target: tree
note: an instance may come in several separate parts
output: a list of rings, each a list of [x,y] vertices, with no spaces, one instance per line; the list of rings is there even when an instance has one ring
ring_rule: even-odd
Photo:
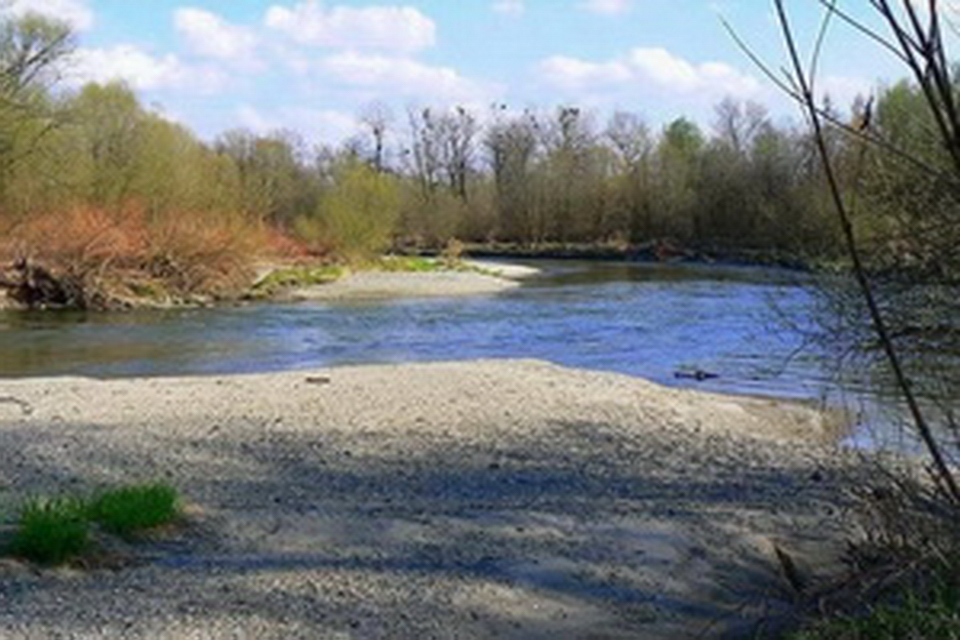
[[[527,112],[517,119],[499,119],[488,130],[484,140],[493,174],[501,236],[505,240],[518,242],[543,240],[543,230],[539,222],[534,164],[538,148],[538,125],[532,113]],[[506,107],[501,107],[499,111],[504,111]]]
[[[386,136],[394,118],[389,106],[381,102],[373,102],[363,108],[360,117],[360,122],[368,128],[373,144],[372,164],[377,172],[382,172],[386,169],[385,158],[385,144]]]
[[[331,174],[332,183],[324,193],[315,213],[299,217],[295,225],[301,236],[315,244],[330,246],[340,255],[352,261],[369,259],[389,247],[398,221],[400,200],[395,178],[388,174],[381,174],[351,154],[346,154],[337,160]]]
[[[618,164],[616,171],[616,201],[615,210],[621,212],[618,216],[625,219],[615,225],[625,231],[628,238],[634,241],[642,241],[653,236],[652,161],[654,142],[647,126],[640,117],[635,114],[619,111],[613,114],[607,126],[605,134],[612,145]]]
[[[67,24],[31,14],[18,18],[7,18],[0,20],[0,191],[1,198],[15,166],[35,151],[41,141],[63,122],[49,95],[49,89],[59,78],[59,65],[75,48],[73,36]]]
[[[654,224],[657,235],[673,237],[687,242],[694,233],[694,219],[697,201],[696,186],[700,169],[700,155],[705,139],[696,124],[684,118],[678,118],[666,126],[657,149],[658,168],[657,177],[657,207],[658,217]]]

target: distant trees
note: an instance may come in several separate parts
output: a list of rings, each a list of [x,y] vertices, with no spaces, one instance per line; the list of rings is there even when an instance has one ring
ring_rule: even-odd
[[[142,106],[133,91],[123,84],[89,85],[72,94],[54,91],[57,65],[72,50],[73,38],[65,26],[30,17],[2,22],[0,33],[0,222],[4,228],[22,218],[84,205],[115,213],[137,208],[152,221],[222,220],[296,236],[318,251],[361,253],[391,244],[439,249],[452,239],[522,243],[650,243],[664,239],[706,251],[828,256],[836,248],[837,231],[825,211],[809,138],[793,129],[774,126],[761,105],[728,99],[717,106],[712,133],[681,116],[657,131],[635,113],[617,112],[599,126],[595,114],[569,104],[548,112],[513,112],[501,104],[483,116],[464,108],[410,108],[403,128],[384,104],[369,104],[358,116],[364,134],[336,148],[311,149],[293,132],[226,131],[211,144],[197,139],[189,130]],[[923,260],[909,251],[910,238],[893,230],[921,228],[895,200],[912,188],[901,167],[888,159],[870,161],[863,179],[873,181],[887,220],[873,229],[877,243],[896,244],[901,259]],[[917,145],[929,124],[914,121],[915,88],[896,86],[876,104],[876,126]],[[838,135],[832,144],[840,163],[857,167],[855,150]],[[382,216],[373,211],[373,202],[386,207]],[[357,228],[349,228],[349,215],[358,217]]]
[[[304,213],[295,221],[294,230],[316,247],[323,246],[332,248],[339,256],[352,261],[362,261],[371,259],[390,248],[400,211],[400,194],[396,177],[378,171],[372,166],[347,153],[336,159],[330,168],[327,185],[315,211]]]
[[[49,87],[58,79],[58,64],[73,51],[75,45],[69,27],[63,23],[28,14],[18,18],[8,18],[0,22],[0,197],[10,192],[11,174],[20,163],[35,153],[40,145],[62,122],[62,117],[49,93]]]

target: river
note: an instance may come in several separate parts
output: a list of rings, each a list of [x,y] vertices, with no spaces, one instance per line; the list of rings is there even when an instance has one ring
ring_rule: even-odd
[[[845,398],[861,398],[867,387],[837,386],[834,360],[804,344],[814,300],[803,274],[767,269],[710,266],[559,262],[536,264],[545,272],[512,292],[493,296],[445,299],[411,299],[357,303],[262,303],[212,308],[101,314],[68,312],[0,313],[0,377],[79,375],[97,377],[155,376],[255,372],[323,367],[347,364],[495,358],[539,358],[570,366],[622,372],[665,383],[716,391],[820,400],[836,405]],[[700,381],[675,374],[692,371],[706,371],[718,377]]]

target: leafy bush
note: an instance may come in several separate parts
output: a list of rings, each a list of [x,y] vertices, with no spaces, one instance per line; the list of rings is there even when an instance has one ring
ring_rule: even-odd
[[[124,537],[128,537],[138,532],[172,522],[179,516],[178,496],[175,489],[166,484],[158,483],[145,485],[126,487],[105,492],[94,498],[87,508],[87,514],[90,519],[97,522],[106,530]]]
[[[89,542],[88,524],[83,503],[75,499],[37,499],[28,502],[22,507],[16,532],[10,550],[15,555],[43,565],[58,565],[79,554],[85,550]]]
[[[298,218],[294,225],[295,230],[307,243],[326,243],[341,256],[351,262],[367,260],[385,250],[390,246],[399,216],[400,198],[396,180],[393,176],[378,173],[365,164],[355,159],[343,159],[333,170],[332,185],[322,198],[317,215]]]

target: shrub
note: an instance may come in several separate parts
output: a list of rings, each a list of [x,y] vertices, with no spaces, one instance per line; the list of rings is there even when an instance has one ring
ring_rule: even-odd
[[[390,246],[399,216],[400,200],[396,179],[390,175],[379,174],[365,164],[355,159],[345,159],[333,170],[333,184],[323,197],[316,216],[299,218],[293,226],[303,240],[311,244],[322,242],[330,245],[337,254],[351,262],[368,260]]]
[[[179,516],[178,496],[175,489],[163,483],[156,483],[122,488],[102,493],[93,499],[87,508],[87,514],[90,519],[99,523],[105,530],[123,537],[129,537],[141,531],[172,522]]]
[[[84,551],[89,543],[89,532],[83,502],[73,499],[37,499],[26,503],[21,510],[18,523],[18,527],[11,545],[11,552],[15,555],[43,565],[56,565],[61,564]]]

